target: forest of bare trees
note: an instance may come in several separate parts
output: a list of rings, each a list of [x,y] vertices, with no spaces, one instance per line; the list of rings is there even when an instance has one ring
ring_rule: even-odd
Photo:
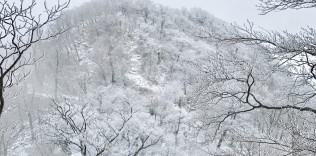
[[[315,82],[316,78],[316,32],[313,27],[302,28],[299,33],[271,31],[256,27],[256,23],[249,21],[243,25],[229,24],[200,9],[174,9],[153,3],[149,0],[96,0],[86,3],[79,8],[67,9],[71,1],[59,1],[53,4],[43,2],[18,0],[14,3],[10,1],[0,2],[0,155],[52,155],[88,156],[117,155],[232,155],[316,155],[316,109],[314,105],[316,92]],[[316,7],[316,0],[259,0],[257,5],[258,13],[264,16],[271,13],[292,9],[310,9]],[[37,7],[42,8],[43,12],[37,13]]]

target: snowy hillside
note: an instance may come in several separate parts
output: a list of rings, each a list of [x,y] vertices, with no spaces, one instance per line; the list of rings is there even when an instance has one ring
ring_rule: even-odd
[[[283,101],[284,91],[278,88],[285,87],[278,81],[290,81],[282,72],[276,73],[270,70],[273,66],[271,62],[267,63],[267,57],[256,51],[262,51],[260,47],[237,44],[222,44],[210,39],[209,36],[221,34],[225,35],[226,31],[233,30],[230,25],[200,9],[173,9],[159,5],[147,0],[95,0],[78,8],[68,11],[50,27],[50,32],[65,27],[72,28],[52,40],[38,43],[33,50],[43,52],[45,56],[33,66],[31,75],[19,87],[11,88],[12,92],[22,91],[12,98],[8,98],[10,104],[6,108],[4,121],[0,147],[0,154],[21,156],[98,155],[124,156],[135,155],[187,156],[222,155],[259,155],[277,155],[283,152],[272,145],[249,142],[245,138],[281,139],[291,132],[278,126],[271,118],[284,117],[273,111],[266,114],[262,110],[229,116],[243,108],[238,100],[224,99],[235,94],[229,94],[251,85],[251,76],[258,78],[255,85],[258,89],[253,89],[260,99],[272,106],[274,101]],[[253,71],[253,75],[249,75],[246,71]],[[229,115],[226,121],[225,114]]]

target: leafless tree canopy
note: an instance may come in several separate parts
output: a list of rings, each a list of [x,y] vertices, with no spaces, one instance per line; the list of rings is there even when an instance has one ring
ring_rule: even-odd
[[[46,40],[54,37],[64,32],[66,29],[50,34],[44,34],[43,30],[45,26],[59,18],[61,14],[61,11],[68,7],[70,1],[69,0],[63,3],[60,3],[52,7],[47,6],[46,1],[44,4],[45,12],[39,15],[34,14],[34,10],[37,4],[34,0],[29,4],[23,0],[18,1],[17,3],[13,3],[9,1],[5,0],[5,1],[0,2],[0,116],[3,111],[4,103],[4,97],[3,95],[4,89],[12,86],[18,83],[24,79],[27,75],[27,73],[20,73],[16,72],[23,66],[34,64],[35,60],[31,55],[27,54],[27,51],[33,44],[42,40]]]
[[[32,155],[43,155],[49,151],[53,155],[204,155],[316,155],[316,106],[316,32],[314,28],[308,27],[295,34],[285,31],[271,31],[256,27],[252,22],[241,25],[234,24],[230,25],[200,9],[173,9],[154,4],[149,0],[95,0],[61,14],[70,2],[56,4],[52,9],[49,4],[40,5],[34,1],[13,0],[20,2],[14,4],[9,0],[0,0],[0,81],[0,95],[2,118],[0,125],[0,155],[21,155],[25,153]],[[262,14],[290,9],[312,8],[314,1],[300,0],[257,0]],[[32,12],[41,5],[44,11],[40,16]],[[25,71],[31,70],[27,65],[32,65],[36,71],[29,75]],[[20,93],[17,98],[9,98],[9,92]],[[45,58],[40,56],[41,50],[45,50]],[[6,103],[3,111],[4,99]]]
[[[263,15],[268,13],[272,11],[280,11],[288,9],[297,9],[308,8],[312,8],[316,6],[316,1],[314,0],[260,0],[261,2],[262,3],[258,5],[259,9]]]
[[[242,26],[234,24],[226,30],[229,33],[221,34],[207,34],[213,39],[222,43],[230,43],[237,44],[241,43],[251,47],[256,47],[257,51],[253,53],[260,53],[264,55],[268,61],[266,64],[271,65],[269,74],[279,72],[288,76],[291,81],[287,88],[283,88],[282,94],[285,95],[281,100],[274,100],[279,98],[274,95],[264,98],[258,92],[262,84],[265,80],[263,81],[264,74],[259,74],[260,67],[250,67],[250,69],[245,71],[244,75],[236,75],[237,72],[234,73],[226,71],[230,76],[220,82],[227,85],[234,81],[234,85],[240,84],[240,88],[236,89],[226,88],[222,90],[218,89],[212,92],[213,97],[216,104],[220,103],[224,104],[231,100],[235,100],[240,107],[219,115],[214,118],[220,127],[223,123],[238,114],[243,114],[249,112],[255,112],[259,110],[267,111],[271,110],[276,111],[295,111],[302,120],[306,120],[308,116],[316,116],[316,109],[312,106],[316,96],[316,90],[315,86],[316,76],[316,33],[315,29],[310,27],[302,29],[300,33],[290,33],[286,31],[281,32],[264,30],[255,30],[253,23],[249,22]],[[259,7],[263,15],[273,11],[278,11],[290,9],[312,8],[316,7],[316,1],[312,0],[261,0]],[[311,153],[316,153],[315,146],[315,135],[306,135],[299,127],[293,136],[297,144],[294,151],[292,146],[287,145],[281,142],[273,142],[280,146],[291,148],[290,152],[297,153],[304,151]],[[206,35],[200,38],[207,38]],[[305,123],[303,121],[298,124]],[[272,142],[265,142],[268,144]]]

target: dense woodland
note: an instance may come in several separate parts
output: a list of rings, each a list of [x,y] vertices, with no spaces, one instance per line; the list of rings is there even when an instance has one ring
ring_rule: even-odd
[[[94,0],[77,8],[64,10],[68,3],[61,3],[51,10],[45,4],[48,21],[25,22],[33,27],[29,31],[22,29],[15,34],[15,30],[20,28],[19,24],[7,25],[10,17],[19,17],[19,7],[11,7],[12,15],[5,10],[11,6],[10,2],[0,2],[0,90],[0,106],[4,106],[0,119],[0,155],[9,156],[100,156],[104,155],[123,156],[149,155],[170,156],[240,155],[254,156],[295,155],[316,155],[316,113],[315,102],[316,89],[315,85],[316,73],[316,31],[312,28],[307,28],[296,34],[262,30],[258,29],[250,22],[242,26],[227,23],[200,9],[173,9],[154,3],[149,0]],[[260,0],[258,7],[262,14],[293,8],[298,9],[314,7],[316,2],[309,0],[290,1],[286,0]],[[26,12],[20,21],[26,21],[38,18],[27,18],[33,8],[24,4]],[[12,69],[10,64],[16,65]]]

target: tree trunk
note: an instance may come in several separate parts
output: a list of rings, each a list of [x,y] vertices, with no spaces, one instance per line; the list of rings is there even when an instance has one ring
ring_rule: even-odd
[[[158,66],[161,62],[161,59],[162,55],[161,57],[161,52],[157,52],[157,58],[158,56],[157,64]]]
[[[112,55],[112,53],[111,53],[114,48],[114,47],[111,46],[110,45],[108,54],[110,62],[111,74],[111,82],[114,83],[116,82],[115,77],[115,72],[113,60]]]
[[[4,103],[3,92],[1,88],[0,95],[0,117],[1,117],[3,110],[4,107]]]
[[[0,147],[0,150],[1,148],[3,149],[3,156],[7,156],[7,144],[5,142],[4,134],[1,135],[1,142],[2,142],[2,144],[0,144],[0,145],[2,145],[2,147]],[[0,153],[1,155],[2,153]],[[1,151],[0,152],[1,152]]]
[[[59,52],[57,49],[56,54],[56,61],[55,76],[55,87],[54,96],[55,100],[57,100],[58,92],[58,82],[59,68],[59,63],[60,65],[59,60]]]
[[[217,148],[220,148],[225,137],[227,133],[227,129],[225,130],[224,130],[223,134],[222,134],[220,139],[219,140],[218,145],[217,143]]]
[[[32,116],[30,112],[30,110],[26,113],[28,114],[29,124],[31,132],[32,140],[35,140],[36,139],[34,131],[33,123]]]
[[[0,83],[0,118],[1,116],[3,111],[4,105],[3,89],[3,81],[1,78]]]

